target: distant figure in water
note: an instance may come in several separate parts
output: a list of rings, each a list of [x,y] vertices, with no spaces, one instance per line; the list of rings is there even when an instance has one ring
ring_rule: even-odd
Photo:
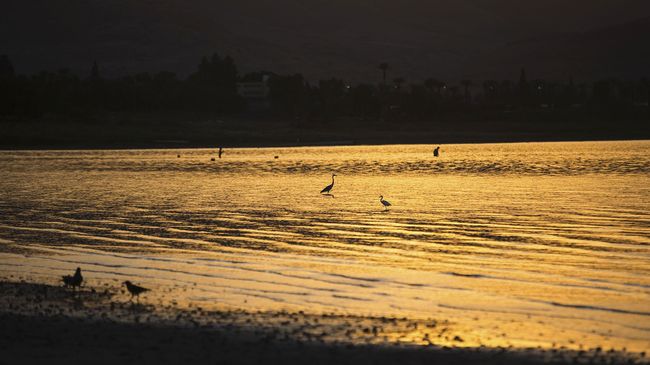
[[[439,146],[435,148],[433,152],[434,157],[438,157],[439,155],[439,151],[440,147]]]
[[[73,291],[76,287],[80,287],[83,281],[83,277],[81,273],[81,269],[78,267],[75,272],[72,276],[68,275],[62,276],[62,280],[63,280],[65,286],[67,287],[69,286],[73,288]]]
[[[388,210],[388,207],[392,205],[391,203],[386,200],[384,200],[383,196],[380,196],[380,201],[383,206],[384,206],[385,210]]]
[[[320,194],[330,194],[331,191],[334,185],[334,177],[338,175],[335,174],[332,174],[332,183],[321,190]]]
[[[126,281],[122,284],[126,285],[127,289],[131,295],[131,301],[134,297],[134,295],[139,302],[139,295],[144,292],[151,290],[134,284],[133,285],[130,281]]]
[[[218,156],[219,159],[221,159],[223,152],[223,148],[221,147],[219,147]]]

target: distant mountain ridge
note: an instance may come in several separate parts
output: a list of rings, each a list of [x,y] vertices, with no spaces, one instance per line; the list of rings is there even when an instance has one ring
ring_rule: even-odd
[[[201,56],[216,52],[232,55],[242,72],[270,70],[280,73],[302,73],[310,79],[338,77],[358,82],[377,82],[381,76],[377,66],[381,61],[390,63],[389,78],[403,77],[410,81],[433,77],[445,80],[503,78],[516,78],[521,66],[542,77],[564,78],[570,73],[582,78],[633,77],[648,73],[648,55],[637,42],[649,32],[650,1],[642,0],[613,1],[609,0],[573,0],[569,5],[559,0],[533,1],[497,0],[356,0],[278,0],[271,2],[256,0],[157,0],[10,0],[3,3],[0,13],[0,54],[9,54],[18,72],[29,73],[44,69],[69,68],[81,74],[88,73],[93,60],[97,60],[105,74],[112,75],[145,71],[171,70],[183,76],[194,70]]]

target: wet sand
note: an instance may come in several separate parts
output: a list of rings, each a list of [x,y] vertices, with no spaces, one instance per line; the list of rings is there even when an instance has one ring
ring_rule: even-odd
[[[178,307],[173,302],[166,304],[151,304],[144,295],[140,303],[131,302],[123,290],[107,283],[94,287],[84,287],[77,293],[60,286],[3,280],[0,286],[0,364],[19,364],[40,363],[57,364],[84,363],[107,364],[121,363],[266,364],[417,364],[424,363],[447,364],[536,364],[540,363],[593,364],[625,364],[648,363],[645,354],[598,348],[575,350],[564,349],[464,347],[462,338],[456,331],[454,324],[442,319],[417,320],[404,318],[374,317],[282,311],[247,311],[235,309],[208,310],[198,307]],[[407,338],[414,333],[424,334],[419,344]]]

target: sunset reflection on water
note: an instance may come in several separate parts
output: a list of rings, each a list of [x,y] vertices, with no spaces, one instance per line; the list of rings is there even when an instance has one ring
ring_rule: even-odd
[[[462,346],[566,346],[576,348],[595,344],[641,350],[650,348],[650,142],[539,143],[442,146],[440,158],[432,157],[433,146],[380,146],[244,149],[227,149],[222,159],[211,161],[217,150],[50,151],[0,152],[0,190],[0,276],[18,275],[52,283],[76,266],[83,266],[90,285],[129,279],[156,288],[147,299],[162,304],[174,300],[180,306],[282,310],[414,318],[448,320],[462,335]],[[385,339],[427,345],[426,337],[455,342],[425,325],[382,335]],[[321,196],[318,191],[331,182],[331,173],[338,174],[331,196]],[[379,201],[381,194],[394,205],[386,212]]]

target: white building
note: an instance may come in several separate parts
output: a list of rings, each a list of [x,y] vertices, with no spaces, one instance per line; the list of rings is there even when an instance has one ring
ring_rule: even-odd
[[[268,99],[269,91],[268,81],[269,77],[268,75],[264,75],[261,81],[237,82],[237,93],[246,100],[247,106],[249,110],[262,110],[270,108],[270,103]]]

